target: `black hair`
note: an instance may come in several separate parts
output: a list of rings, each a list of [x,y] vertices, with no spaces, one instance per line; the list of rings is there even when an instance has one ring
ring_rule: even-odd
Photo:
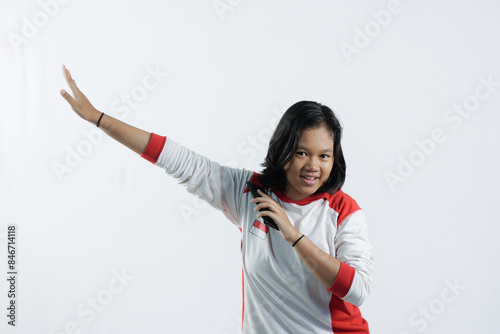
[[[260,181],[264,187],[279,190],[284,192],[286,188],[286,175],[283,167],[292,159],[297,149],[298,143],[304,130],[316,128],[323,126],[330,130],[333,138],[334,148],[334,163],[329,177],[325,183],[318,189],[316,193],[324,192],[332,194],[340,190],[345,181],[346,173],[346,165],[341,146],[342,128],[340,122],[331,109],[326,106],[316,102],[310,101],[300,101],[291,106],[283,115],[278,124],[270,140],[268,151],[265,161],[262,165],[264,167]]]

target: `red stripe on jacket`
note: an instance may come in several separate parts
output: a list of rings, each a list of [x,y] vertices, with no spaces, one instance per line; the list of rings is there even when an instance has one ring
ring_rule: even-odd
[[[142,154],[141,153],[141,157],[149,161],[154,164],[155,164],[159,156],[163,149],[166,142],[167,137],[165,136],[161,136],[154,133],[153,132],[150,140],[146,148]]]

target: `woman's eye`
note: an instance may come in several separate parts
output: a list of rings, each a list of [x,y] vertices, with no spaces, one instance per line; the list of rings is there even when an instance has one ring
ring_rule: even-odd
[[[324,154],[320,156],[324,159],[330,158],[329,157],[329,156]]]
[[[305,152],[296,152],[297,155],[304,156],[306,155]]]

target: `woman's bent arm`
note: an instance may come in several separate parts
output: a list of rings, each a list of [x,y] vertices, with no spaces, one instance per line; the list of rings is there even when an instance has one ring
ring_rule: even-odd
[[[143,153],[151,137],[151,133],[137,128],[112,117],[104,113],[98,126],[108,135],[122,144],[139,154]],[[73,109],[81,118],[96,125],[103,112],[98,111],[78,88],[69,71],[64,65],[63,68],[63,74],[69,86],[73,93],[74,97],[69,94],[65,90],[61,90],[61,95],[66,99]]]

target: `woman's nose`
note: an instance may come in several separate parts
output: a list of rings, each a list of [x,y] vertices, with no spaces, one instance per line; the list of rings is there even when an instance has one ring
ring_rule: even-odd
[[[319,169],[319,163],[317,159],[313,157],[309,158],[305,166],[307,170],[314,171],[320,170]]]

